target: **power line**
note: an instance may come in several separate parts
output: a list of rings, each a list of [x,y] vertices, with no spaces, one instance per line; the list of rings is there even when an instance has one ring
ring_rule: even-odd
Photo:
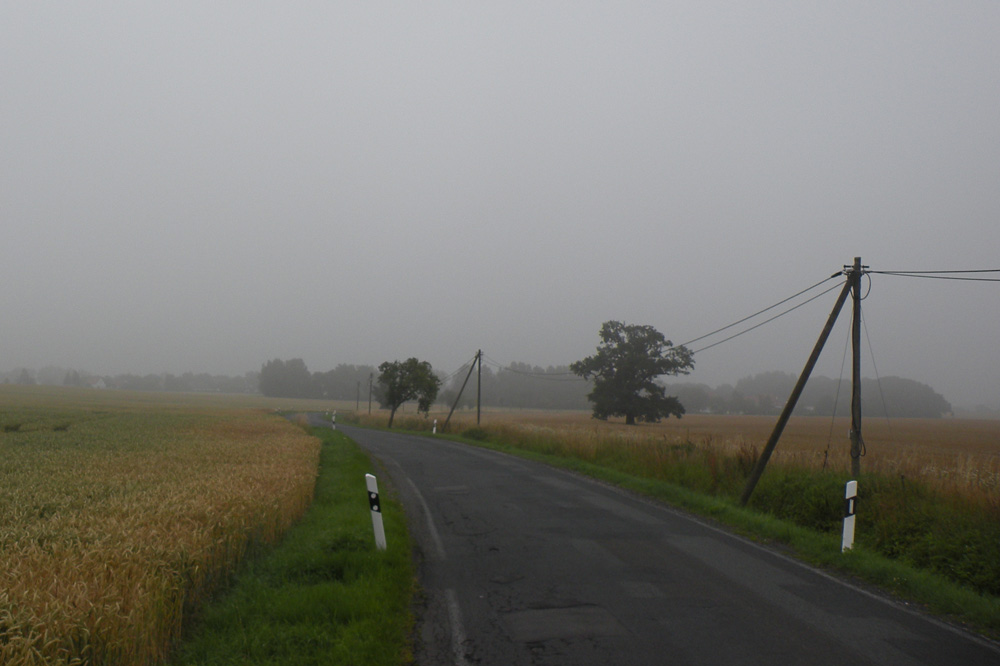
[[[831,280],[841,276],[843,272],[838,272],[816,283],[753,314],[706,334],[697,337],[677,347],[686,347],[695,342],[700,341],[744,323],[799,297]],[[587,381],[570,372],[536,372],[520,370],[504,365],[484,354],[484,358],[488,364],[500,370],[504,370],[515,374],[550,381]],[[766,320],[721,340],[691,352],[693,355],[722,344],[763,326],[805,305],[842,286],[838,284]]]
[[[979,269],[975,270],[969,269],[963,270],[948,270],[926,271],[914,271],[910,270],[906,271],[867,271],[867,272],[883,274],[961,274],[984,273],[1000,273],[1000,269]]]
[[[471,364],[475,363],[476,359],[475,355],[472,360],[465,363],[461,365],[458,369],[447,376],[442,380],[442,383],[445,384],[458,375],[462,372],[467,370]]]
[[[993,274],[1000,274],[1000,269],[933,271],[872,271],[865,268],[864,275],[877,274],[904,277],[991,282],[1000,282],[1000,277],[972,277],[972,275]],[[765,308],[722,327],[676,346],[685,347],[740,325],[793,300],[844,274],[844,270],[838,272]],[[841,287],[842,283],[827,289],[761,322],[718,341],[690,352],[694,355],[730,341],[776,320]],[[534,372],[515,369],[512,365],[505,366],[484,354],[483,359],[492,367],[519,375],[551,381],[586,381],[571,372]],[[453,376],[467,366],[463,365]],[[869,292],[872,285],[869,281]]]
[[[978,277],[971,277],[971,275],[992,274],[1000,273],[1000,269],[964,270],[934,271],[874,271],[865,269],[864,274],[880,274],[905,277],[917,277],[921,278],[992,282],[1000,282],[1000,278]],[[711,332],[688,341],[679,346],[688,346],[695,342],[705,339],[751,320],[804,294],[843,274],[838,272],[823,280],[751,315]],[[758,324],[717,342],[691,352],[695,354],[731,340],[766,324],[837,288],[833,287],[802,303]]]
[[[1000,269],[985,269],[983,270],[963,270],[941,271],[868,271],[871,273],[893,276],[931,279],[965,281],[994,282],[1000,282],[1000,278],[984,277],[972,277],[969,275],[994,274],[1000,273]]]
[[[711,348],[732,340],[758,328],[759,328],[815,300],[830,292],[842,287],[842,284],[837,284],[830,288],[776,315],[766,320],[728,337],[724,338],[724,339],[691,352],[692,356]],[[707,335],[697,339],[702,339],[709,336]],[[731,328],[734,325],[731,325],[725,328]],[[784,302],[791,299],[786,299]],[[768,310],[774,307],[773,305]],[[745,319],[741,321],[747,321]]]
[[[866,318],[862,316],[862,324],[870,355],[880,395],[885,419],[888,430],[890,443],[896,443],[889,418],[889,408],[885,398],[880,375],[878,371],[873,348],[868,331]]]
[[[744,318],[718,329],[683,343],[679,346],[687,346],[721,332],[727,330],[754,318],[800,296],[841,275],[843,273],[839,272],[772,305]]]

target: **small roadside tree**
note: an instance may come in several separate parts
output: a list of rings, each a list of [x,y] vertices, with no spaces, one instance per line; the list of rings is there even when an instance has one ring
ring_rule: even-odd
[[[659,376],[688,374],[694,365],[691,352],[684,346],[675,347],[654,327],[646,325],[628,325],[614,320],[603,323],[600,332],[601,341],[596,354],[570,365],[571,371],[585,379],[593,380],[594,386],[588,397],[592,404],[592,416],[603,421],[611,417],[625,416],[627,426],[640,422],[659,422],[661,418],[673,416],[681,417],[685,412],[684,407],[676,397],[666,396],[664,387],[655,381]]]
[[[413,358],[404,361],[383,362],[379,367],[380,373],[377,380],[379,385],[378,398],[382,407],[391,409],[388,425],[391,428],[396,410],[404,403],[414,399],[418,400],[418,412],[428,413],[437,396],[442,381],[434,374],[430,363]]]

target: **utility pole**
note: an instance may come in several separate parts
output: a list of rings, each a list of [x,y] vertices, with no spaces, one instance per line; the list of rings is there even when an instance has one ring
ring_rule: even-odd
[[[479,362],[480,378],[481,380],[481,361],[482,353],[480,349],[475,356],[463,383],[457,395],[449,413],[442,427],[442,432],[447,432],[447,427],[468,382],[471,376],[472,372],[476,367],[476,363]],[[477,399],[477,425],[479,422],[479,413],[478,396]]]
[[[370,373],[369,379],[368,402],[368,413],[370,416],[372,409],[372,393],[373,377],[373,373]]]
[[[482,363],[482,351],[478,349],[476,358],[478,362],[477,383],[477,426],[481,424],[481,385]]]
[[[774,428],[770,437],[756,463],[748,480],[740,500],[742,507],[747,504],[788,421],[829,336],[840,312],[852,288],[852,281],[849,277],[845,284],[818,340]]]
[[[856,479],[860,474],[860,458],[862,454],[862,438],[861,431],[862,423],[861,400],[861,338],[861,295],[860,291],[863,269],[860,257],[855,257],[853,266],[847,271],[853,295],[852,342],[852,393],[851,412],[850,449],[852,478]]]

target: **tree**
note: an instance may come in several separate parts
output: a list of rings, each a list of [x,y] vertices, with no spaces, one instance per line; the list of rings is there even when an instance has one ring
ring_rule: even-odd
[[[355,400],[359,394],[359,387],[362,383],[367,391],[368,377],[376,371],[373,366],[362,365],[358,366],[345,364],[339,364],[334,369],[324,372],[313,373],[313,381],[319,397],[336,400]]]
[[[390,429],[398,406],[410,400],[418,399],[418,410],[427,414],[436,399],[442,381],[434,374],[430,363],[412,357],[404,361],[383,362],[379,367],[379,375],[377,380],[379,385],[378,398],[382,407],[391,409],[388,425]]]
[[[262,394],[269,397],[286,397],[305,398],[314,396],[312,377],[303,359],[297,358],[286,361],[275,359],[267,362],[262,366],[259,377],[259,387]]]
[[[597,348],[597,354],[571,364],[570,370],[585,379],[593,379],[594,386],[588,397],[592,404],[593,418],[604,420],[611,416],[624,416],[628,425],[634,425],[637,421],[657,422],[664,417],[675,416],[679,418],[686,412],[677,397],[665,396],[665,388],[654,381],[660,376],[686,374],[693,368],[692,354],[685,346],[676,347],[651,325],[629,325],[616,321],[608,321],[603,324],[600,331],[601,344]]]

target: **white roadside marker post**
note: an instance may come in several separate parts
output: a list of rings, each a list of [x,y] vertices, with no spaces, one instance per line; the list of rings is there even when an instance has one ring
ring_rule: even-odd
[[[366,474],[366,483],[376,544],[379,550],[386,550],[386,540],[376,477],[371,474]]]
[[[331,421],[332,429],[335,430],[337,429],[336,424],[336,416],[337,414],[335,409],[332,414]]]
[[[433,424],[432,434],[436,434],[438,421],[437,419],[434,419]]]
[[[853,548],[855,531],[855,517],[857,498],[857,481],[853,480],[846,483],[845,494],[845,515],[843,525],[842,552]]]

